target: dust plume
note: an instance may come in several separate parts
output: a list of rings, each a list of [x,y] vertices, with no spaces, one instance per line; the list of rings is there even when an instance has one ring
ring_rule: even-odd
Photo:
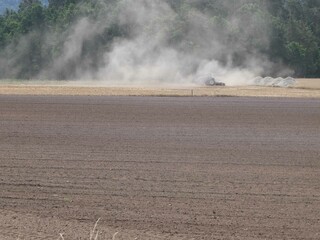
[[[187,0],[180,4],[175,3],[169,0],[127,0],[111,1],[95,0],[100,10],[95,19],[88,17],[77,20],[67,32],[61,53],[45,66],[41,67],[41,71],[33,77],[39,79],[93,80],[102,85],[148,85],[171,84],[197,84],[198,75],[214,74],[215,78],[229,85],[246,85],[255,83],[255,77],[271,75],[283,76],[293,74],[290,70],[286,69],[279,63],[271,63],[261,50],[254,48],[257,42],[268,47],[270,30],[268,21],[262,10],[252,2],[248,8],[239,9],[228,17],[224,18],[210,14],[198,7],[202,1]],[[97,41],[113,28],[126,29],[106,44]],[[232,11],[233,1],[220,1],[226,10]],[[48,31],[45,36],[47,42],[52,41],[53,35]],[[101,44],[97,49],[96,44]]]

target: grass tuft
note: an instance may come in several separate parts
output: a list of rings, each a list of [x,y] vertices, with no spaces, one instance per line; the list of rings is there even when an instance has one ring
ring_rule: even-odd
[[[100,221],[100,217],[96,222],[93,229],[90,231],[90,236],[89,240],[96,240],[98,239],[99,231],[96,231],[97,226],[99,221]]]
[[[95,223],[94,227],[93,228],[90,232],[90,235],[89,240],[98,240],[99,232],[97,229],[98,223],[100,221],[100,217]],[[58,240],[65,240],[65,239],[62,233],[60,233],[60,238],[59,236]],[[117,232],[113,234],[112,239],[112,240],[116,240],[116,235],[120,232]]]

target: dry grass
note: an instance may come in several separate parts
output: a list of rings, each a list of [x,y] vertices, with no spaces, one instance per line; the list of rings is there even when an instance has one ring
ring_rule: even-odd
[[[268,97],[293,97],[316,98],[320,98],[320,79],[299,79],[295,87],[287,88],[282,88],[253,86],[231,87],[191,87],[191,86],[183,88],[169,87],[164,88],[158,87],[100,87],[78,86],[67,86],[69,85],[62,86],[52,85],[48,86],[44,85],[20,85],[4,84],[0,85],[0,94],[38,95],[81,95],[104,96],[215,96],[219,97],[224,96]]]
[[[95,223],[93,228],[90,232],[89,240],[98,240],[99,235],[99,231],[97,230],[98,222],[100,221],[100,217]],[[113,234],[112,239],[112,240],[116,240],[116,235],[117,237],[118,232],[117,232]],[[65,239],[62,233],[60,233],[60,236],[58,240],[65,240]]]
[[[308,89],[315,89],[320,90],[320,78],[314,78],[312,79],[297,79],[297,83],[295,87],[299,88]]]

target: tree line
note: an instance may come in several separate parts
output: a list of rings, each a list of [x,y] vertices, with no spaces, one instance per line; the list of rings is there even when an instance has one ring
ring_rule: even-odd
[[[183,19],[191,8],[210,16],[210,21],[220,34],[227,37],[227,41],[244,47],[238,51],[234,51],[232,55],[232,61],[235,66],[241,66],[243,59],[243,51],[262,54],[271,61],[280,62],[294,70],[294,77],[320,77],[320,0],[314,0],[199,0],[195,1],[185,0],[165,0],[177,14],[177,22],[182,22],[170,30],[170,43],[174,44],[178,42],[184,41],[186,27]],[[0,78],[8,78],[29,79],[40,75],[42,69],[50,67],[54,60],[62,54],[64,44],[73,25],[82,18],[86,17],[93,20],[98,19],[104,10],[108,14],[114,14],[115,9],[104,7],[108,5],[113,6],[117,0],[49,0],[49,4],[45,7],[40,0],[22,0],[18,10],[6,10],[0,17]],[[90,68],[98,68],[102,57],[101,52],[106,51],[116,38],[124,38],[130,35],[130,26],[113,23],[92,39],[85,41],[81,50],[81,55],[91,59]],[[60,79],[69,79],[73,77],[73,65],[78,63],[70,63],[67,70],[54,77]],[[237,19],[243,23],[235,28],[230,19]],[[222,56],[219,61],[224,61]]]

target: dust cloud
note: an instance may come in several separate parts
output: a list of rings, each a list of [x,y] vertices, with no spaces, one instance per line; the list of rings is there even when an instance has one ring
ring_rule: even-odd
[[[258,17],[259,11],[253,14],[253,21],[249,24],[236,14],[232,15],[226,19],[215,17],[197,8],[195,1],[186,1],[186,5],[175,8],[170,1],[158,0],[128,0],[110,1],[94,0],[101,8],[96,19],[84,18],[77,21],[67,32],[67,36],[60,55],[55,57],[50,65],[44,68],[34,78],[52,80],[56,79],[75,80],[103,85],[155,85],[176,84],[180,85],[197,84],[198,75],[213,74],[215,78],[229,86],[250,85],[257,83],[256,76],[265,76],[272,74],[279,76],[287,76],[293,73],[283,66],[281,72],[275,69],[279,67],[279,63],[273,63],[259,51],[250,48],[248,44],[243,46],[243,42],[248,42],[254,39],[268,45],[270,31],[268,23]],[[93,41],[106,32],[115,25],[128,31],[121,36],[116,37],[104,48],[100,48],[98,53],[83,55],[83,48],[87,42]],[[239,34],[243,41],[230,41],[236,29],[244,30]],[[231,8],[232,1],[222,1],[226,8]],[[51,36],[49,31],[45,37],[50,41]]]

